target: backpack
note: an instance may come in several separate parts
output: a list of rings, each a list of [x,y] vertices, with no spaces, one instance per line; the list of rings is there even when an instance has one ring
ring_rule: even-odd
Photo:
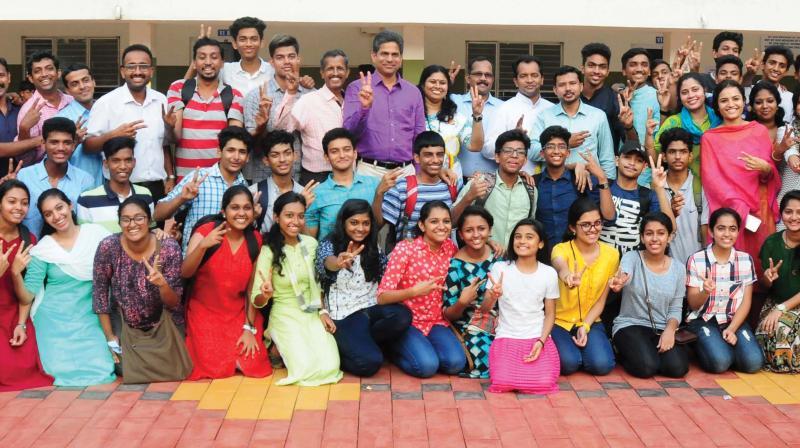
[[[186,108],[193,97],[196,88],[196,79],[192,78],[185,81],[181,89],[181,100]],[[227,117],[234,98],[232,86],[223,83],[224,87],[220,92],[220,96],[226,117]]]
[[[258,229],[262,228],[266,215],[269,202],[269,191],[268,184],[269,178],[262,180],[257,183],[257,192],[261,193],[259,200],[259,204],[261,207],[261,214],[256,217],[256,224]]]
[[[534,218],[538,196],[538,192],[535,186],[530,185],[523,180],[522,184],[523,184],[529,199],[529,211],[528,218]],[[484,207],[496,184],[496,180],[497,176],[493,173],[491,174],[483,174],[488,183],[488,193],[482,198],[478,198],[474,203],[474,205]]]
[[[407,198],[404,205],[404,210],[400,217],[398,222],[394,229],[390,229],[389,235],[387,237],[387,253],[391,251],[397,241],[397,234],[399,234],[401,240],[405,238],[404,236],[407,230],[408,224],[416,205],[418,197],[418,184],[416,175],[406,176]],[[450,192],[451,200],[454,204],[458,195],[457,186],[448,184],[448,188]]]

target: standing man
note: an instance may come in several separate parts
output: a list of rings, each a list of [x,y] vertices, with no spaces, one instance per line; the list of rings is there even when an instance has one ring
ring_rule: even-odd
[[[482,151],[483,156],[487,158],[494,158],[495,150],[495,143],[500,134],[511,129],[520,128],[530,134],[537,116],[544,110],[554,106],[551,102],[541,97],[540,90],[543,83],[540,58],[530,55],[519,57],[512,65],[513,81],[518,90],[517,94],[499,107],[491,125],[486,134],[484,147]],[[533,165],[529,160],[522,170],[528,173],[532,173],[534,169]]]
[[[82,141],[86,132],[86,124],[94,103],[95,81],[88,66],[82,63],[75,63],[68,66],[62,73],[62,81],[68,93],[75,99],[56,115],[67,118],[75,122],[78,129],[78,137],[77,146],[70,159],[70,163],[88,173],[94,180],[94,186],[102,185],[103,181],[102,158],[99,153],[84,153]]]
[[[661,112],[656,89],[648,84],[650,65],[649,53],[644,48],[632,48],[624,53],[621,58],[623,73],[627,81],[627,86],[621,93],[623,107],[629,107],[633,114],[632,125],[636,132],[640,146],[644,146],[647,129],[647,123],[651,118],[657,121]],[[639,185],[649,188],[651,179],[650,167],[646,167],[638,179]],[[647,155],[655,159],[655,152]]]
[[[493,65],[490,60],[483,56],[478,56],[470,61],[466,78],[468,89],[477,86],[478,94],[486,99],[481,119],[484,129],[489,129],[495,118],[497,112],[503,101],[491,95],[494,79]],[[464,177],[470,177],[475,171],[490,173],[495,171],[498,165],[494,158],[487,158],[481,153],[469,151],[460,151],[458,156]],[[461,115],[468,118],[468,122],[465,126],[471,129],[473,120],[472,99],[469,93],[462,94],[450,94],[451,98],[457,105],[457,111]]]
[[[44,121],[55,116],[74,99],[70,96],[63,93],[58,89],[58,79],[61,75],[58,59],[49,51],[35,51],[26,62],[27,79],[33,83],[36,90],[29,100],[22,105],[17,118],[17,141],[42,136],[42,128]],[[19,155],[18,159],[23,161],[25,165],[29,166],[42,160],[45,150],[41,145],[34,151],[29,151]]]
[[[11,75],[8,69],[8,63],[4,58],[0,58],[0,179],[8,173],[9,159],[34,149],[41,144],[41,138],[37,137],[17,142],[14,141],[17,134],[17,121],[20,107],[14,104],[8,91],[11,83]]]
[[[413,161],[413,141],[426,127],[424,107],[422,96],[418,88],[400,76],[399,71],[402,66],[403,40],[402,36],[396,32],[385,30],[377,34],[373,39],[371,58],[376,70],[374,74],[360,74],[361,79],[353,82],[346,88],[343,116],[343,126],[353,133],[358,142],[359,161],[356,169],[362,174],[381,177],[388,171],[403,167],[403,175],[415,175]]]
[[[232,46],[239,53],[241,60],[234,62],[225,62],[221,74],[222,82],[232,87],[245,96],[251,91],[256,90],[274,76],[275,71],[270,64],[259,56],[259,52],[264,43],[263,36],[267,25],[261,20],[254,17],[242,17],[237,19],[230,25],[229,30],[232,39]]]
[[[213,166],[218,161],[217,134],[227,126],[242,126],[244,121],[243,112],[243,99],[241,93],[220,81],[219,74],[223,64],[222,47],[218,40],[203,38],[196,41],[193,47],[194,64],[197,74],[195,78],[187,80],[181,79],[172,83],[169,88],[167,98],[169,108],[164,112],[164,119],[168,132],[172,132],[177,141],[176,160],[177,175],[180,179],[199,167],[204,168]]]
[[[130,182],[148,188],[156,202],[174,187],[176,178],[172,155],[165,138],[165,127],[163,116],[167,101],[163,94],[148,87],[154,72],[152,53],[146,45],[134,44],[124,49],[122,53],[120,72],[125,83],[98,99],[91,112],[87,126],[87,137],[83,144],[84,152],[99,154],[105,142],[116,137],[128,137],[135,138],[134,156],[136,163],[130,176]]]

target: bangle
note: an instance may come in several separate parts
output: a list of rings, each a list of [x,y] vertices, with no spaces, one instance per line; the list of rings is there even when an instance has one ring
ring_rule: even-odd
[[[542,339],[543,338],[540,338],[536,341],[537,343],[540,342],[542,343],[542,348],[543,348],[545,344]]]
[[[167,176],[167,179],[169,179],[173,180],[177,178],[176,175],[172,174],[171,174]]]
[[[27,325],[24,323],[19,323],[15,326],[18,327],[22,327],[25,332],[27,329]]]
[[[328,310],[326,309],[320,309],[319,311],[319,315],[322,316],[322,315],[326,315],[330,316],[330,314]]]
[[[248,331],[254,335],[258,332],[257,331],[255,327],[245,323],[242,327],[242,329]]]
[[[782,159],[775,156],[775,152],[774,149],[771,153],[771,157],[773,161],[777,162],[781,162],[782,160]]]
[[[591,329],[591,325],[585,322],[584,322],[581,324],[585,330],[587,334],[589,333]]]

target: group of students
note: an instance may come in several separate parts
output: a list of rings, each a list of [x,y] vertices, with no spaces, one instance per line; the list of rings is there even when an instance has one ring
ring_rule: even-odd
[[[112,382],[118,374],[131,383],[227,377],[237,373],[262,378],[282,363],[289,373],[276,384],[322,385],[340,381],[343,370],[359,376],[373,376],[388,359],[409,375],[425,378],[438,373],[491,379],[490,392],[555,393],[558,376],[581,371],[604,376],[619,362],[630,375],[681,377],[688,371],[690,346],[704,370],[798,372],[800,273],[800,154],[794,129],[786,124],[786,95],[768,77],[744,91],[741,60],[719,54],[715,78],[689,70],[696,59],[694,44],[684,47],[687,69],[650,61],[646,51],[631,50],[621,57],[630,85],[617,92],[602,90],[591,70],[608,70],[611,50],[599,43],[584,47],[582,71],[565,65],[553,74],[557,106],[539,97],[540,61],[524,55],[512,64],[518,96],[497,106],[486,92],[485,59],[470,62],[470,92],[464,98],[449,94],[453,72],[437,65],[424,69],[418,88],[407,90],[396,72],[403,39],[384,31],[372,43],[377,75],[363,74],[343,92],[340,69],[332,69],[325,85],[341,96],[338,125],[292,133],[303,120],[281,127],[307,81],[292,74],[296,53],[281,83],[293,85],[279,101],[258,88],[242,103],[225,104],[225,83],[219,83],[210,103],[184,98],[184,80],[172,85],[168,103],[183,110],[163,109],[161,118],[186,146],[214,141],[212,164],[191,170],[179,156],[179,181],[161,196],[130,180],[140,155],[137,128],[101,138],[103,184],[71,163],[84,132],[68,117],[41,120],[42,162],[20,169],[9,162],[9,174],[0,181],[0,329],[9,335],[9,344],[0,349],[0,390],[56,385],[79,386]],[[195,48],[196,85],[209,81],[204,52],[217,48],[204,36]],[[186,115],[204,108],[225,117],[222,129],[213,130]],[[614,113],[588,105],[587,94],[610,96]],[[306,150],[321,151],[325,172],[309,170]],[[284,35],[270,52],[274,62],[282,59],[280,48],[300,49]],[[714,50],[741,43],[741,35],[723,33]],[[776,55],[790,62],[792,55],[769,47],[762,59],[769,67]],[[324,70],[347,57],[330,51],[321,60]],[[410,113],[406,116],[375,117],[392,104]],[[498,109],[484,139],[483,115],[494,106]],[[788,111],[800,117],[797,92]],[[460,156],[479,152],[483,162]],[[412,155],[395,155],[405,144]],[[391,69],[395,87],[385,86]],[[583,73],[595,89],[585,90]]]

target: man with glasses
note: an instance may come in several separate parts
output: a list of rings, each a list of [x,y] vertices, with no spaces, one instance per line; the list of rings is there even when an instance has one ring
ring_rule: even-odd
[[[102,96],[94,105],[87,124],[87,137],[84,142],[83,149],[86,153],[101,153],[104,143],[116,137],[129,137],[135,139],[134,155],[136,163],[130,176],[130,181],[138,185],[146,187],[151,193],[156,202],[175,186],[175,175],[174,166],[169,146],[165,143],[165,128],[162,116],[166,103],[166,97],[161,93],[148,87],[154,72],[152,53],[148,47],[140,44],[135,44],[123,49],[120,72],[125,84]]]
[[[483,56],[478,56],[470,61],[466,81],[468,89],[477,86],[479,95],[486,98],[482,115],[478,117],[472,117],[472,99],[470,93],[458,94],[450,94],[451,98],[457,105],[459,114],[468,118],[467,127],[471,128],[473,120],[477,119],[482,120],[484,129],[489,129],[496,113],[503,101],[491,94],[494,78],[493,65],[489,59]],[[494,158],[486,158],[480,153],[468,151],[460,151],[458,156],[465,178],[473,175],[475,171],[490,173],[497,169],[497,163]]]

